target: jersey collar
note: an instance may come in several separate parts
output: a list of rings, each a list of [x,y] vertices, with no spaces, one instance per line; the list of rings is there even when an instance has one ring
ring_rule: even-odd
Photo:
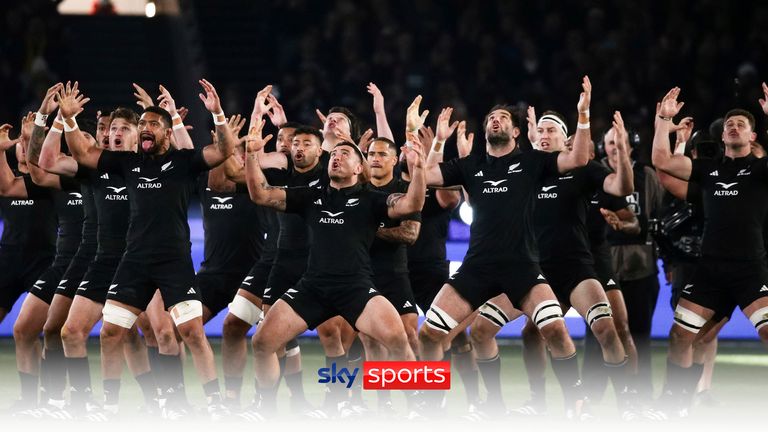
[[[329,185],[327,189],[329,193],[340,193],[346,196],[352,195],[357,193],[362,190],[362,184],[358,183],[354,185],[346,188],[336,189]]]
[[[519,145],[516,145],[514,149],[509,153],[499,157],[496,157],[486,153],[486,162],[490,164],[494,163],[495,161],[504,160],[508,158],[511,158],[516,157],[522,153],[522,152]]]

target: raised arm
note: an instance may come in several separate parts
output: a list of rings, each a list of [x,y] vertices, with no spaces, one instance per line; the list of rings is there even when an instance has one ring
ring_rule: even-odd
[[[386,227],[379,228],[376,233],[376,237],[380,238],[389,242],[396,243],[402,243],[410,245],[414,244],[418,237],[420,230],[421,222],[413,220],[401,220],[399,226],[386,228]]]
[[[81,94],[77,88],[78,83],[77,82],[70,88],[69,83],[57,93],[57,101],[59,104],[59,111],[63,119],[64,125],[64,130],[71,155],[77,163],[92,169],[97,169],[99,159],[102,153],[102,149],[91,142],[78,128],[75,116],[83,110],[83,107],[90,99]]]
[[[271,93],[272,85],[267,85],[258,92],[254,100],[254,106],[251,115],[249,125],[249,130],[260,124],[265,115],[269,116],[271,122],[278,128],[288,121],[283,108],[276,98]],[[287,169],[288,165],[287,156],[281,152],[265,152],[263,146],[259,151],[259,163],[262,168],[270,168]]]
[[[178,149],[194,149],[194,145],[187,129],[183,124],[183,120],[176,106],[175,101],[168,90],[162,85],[159,86],[160,95],[158,98],[159,106],[170,113],[172,117],[173,144]]]
[[[370,82],[366,87],[369,94],[373,95],[373,108],[376,119],[376,135],[379,137],[386,137],[394,142],[394,136],[387,120],[383,95],[379,88],[374,83]]]
[[[450,187],[448,188],[437,188],[433,189],[439,205],[444,209],[453,209],[457,207],[461,200],[460,187]],[[427,157],[427,161],[432,153],[431,148],[435,138],[435,134],[429,126],[423,126],[419,130],[418,137],[422,147],[422,149],[430,149]],[[438,164],[443,161],[443,153],[438,151],[436,163]],[[465,122],[461,122],[458,127],[460,127]],[[433,155],[433,160],[436,158]],[[470,145],[470,151],[471,149],[471,142]]]
[[[663,188],[669,192],[674,197],[685,201],[687,198],[689,183],[686,181],[677,178],[657,169],[656,171],[659,181]]]
[[[199,96],[203,102],[207,110],[213,114],[216,131],[216,143],[206,146],[203,150],[203,156],[207,165],[213,167],[220,165],[233,154],[235,139],[232,133],[222,110],[220,99],[213,85],[205,79],[201,79],[199,82],[203,88],[205,94],[200,93]]]
[[[652,151],[652,162],[654,167],[671,175],[682,180],[689,180],[692,169],[692,164],[691,159],[683,155],[672,153],[670,146],[669,134],[671,133],[673,124],[672,121],[674,116],[678,114],[685,102],[678,102],[677,99],[680,93],[680,89],[676,87],[668,92],[657,106],[655,121],[655,128]]]
[[[628,195],[634,191],[634,176],[628,150],[628,135],[623,120],[619,111],[615,111],[614,114],[612,131],[614,139],[616,143],[617,163],[616,172],[611,174],[606,177],[603,184],[603,188],[605,192],[616,196],[624,196]]]
[[[262,131],[265,121],[262,119],[258,124],[252,127],[246,140],[246,155],[245,166],[246,182],[251,200],[256,204],[276,209],[280,211],[285,211],[286,207],[286,193],[285,189],[274,187],[269,185],[259,163],[259,152],[272,137],[272,134],[262,139]]]
[[[21,141],[21,137],[14,139],[10,139],[8,131],[13,127],[8,124],[3,124],[0,128],[0,196],[18,198],[27,198],[27,193],[25,184],[22,177],[15,176],[8,163],[6,156],[6,151],[14,146]]]
[[[534,106],[529,106],[527,110],[527,117],[528,137],[529,141],[534,149],[541,150],[538,143],[540,138],[538,133],[538,129],[536,115]]]
[[[590,109],[592,87],[588,76],[584,76],[582,83],[582,91],[577,105],[578,115],[578,120],[577,129],[574,138],[573,149],[569,152],[561,152],[558,156],[557,163],[559,172],[563,173],[568,172],[576,168],[584,166],[588,163],[591,145],[590,118],[589,107]]]
[[[392,219],[401,219],[406,216],[421,210],[424,206],[426,187],[425,162],[423,153],[417,137],[415,133],[408,133],[407,136],[410,145],[403,146],[402,151],[405,153],[411,175],[411,181],[406,194],[398,193],[390,194],[387,199],[388,211],[388,217]]]

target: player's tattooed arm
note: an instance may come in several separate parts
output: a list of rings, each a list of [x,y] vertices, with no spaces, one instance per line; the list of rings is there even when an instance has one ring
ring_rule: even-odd
[[[262,137],[262,130],[266,121],[262,119],[252,126],[246,139],[246,149],[245,172],[246,182],[251,200],[256,204],[273,208],[282,211],[286,211],[286,193],[285,189],[271,186],[268,183],[259,163],[259,152],[272,137],[271,134],[266,137]]]
[[[404,193],[392,193],[387,197],[386,202],[387,206],[391,208],[394,208],[397,202],[402,199],[405,195]]]
[[[409,220],[402,220],[399,226],[387,228],[383,227],[378,229],[376,235],[377,237],[390,242],[397,243],[402,243],[410,245],[414,244],[418,237],[420,231],[421,223],[417,221]]]

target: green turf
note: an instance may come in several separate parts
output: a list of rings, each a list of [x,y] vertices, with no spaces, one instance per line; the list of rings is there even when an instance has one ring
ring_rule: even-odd
[[[722,402],[716,410],[698,409],[702,415],[727,416],[731,414],[738,414],[752,406],[765,408],[765,389],[768,382],[768,356],[760,345],[752,342],[739,343],[721,343],[713,381],[713,395]],[[501,351],[504,394],[507,405],[513,407],[523,402],[528,396],[528,385],[522,362],[520,341],[502,341]],[[19,382],[15,364],[13,339],[0,339],[0,412],[4,411],[19,396]],[[317,383],[317,368],[326,366],[322,349],[316,339],[303,339],[301,343],[304,373],[304,385],[307,397],[315,405],[321,403],[324,386]],[[128,411],[141,404],[142,399],[139,387],[126,369],[122,383],[121,398],[121,410]],[[187,392],[190,402],[199,406],[204,405],[204,396],[189,356],[185,368]],[[448,411],[460,414],[466,410],[465,396],[461,380],[454,370],[453,377],[453,388],[448,395]],[[654,372],[654,385],[658,394],[664,374],[666,348],[661,340],[654,344],[653,366]],[[102,394],[98,350],[98,340],[94,339],[89,342],[89,350],[94,392],[99,399]],[[562,411],[561,393],[549,367],[547,377],[547,396],[549,407],[552,412]],[[253,398],[253,375],[252,360],[250,360],[245,372],[242,402],[247,403]],[[594,409],[600,416],[615,413],[613,393],[608,390],[602,404]],[[287,414],[287,391],[283,385],[279,392],[280,410]],[[404,400],[400,392],[393,392],[393,398],[396,408],[403,410]],[[221,372],[220,340],[211,339]],[[364,391],[364,397],[370,406],[375,407],[376,397],[374,392]]]

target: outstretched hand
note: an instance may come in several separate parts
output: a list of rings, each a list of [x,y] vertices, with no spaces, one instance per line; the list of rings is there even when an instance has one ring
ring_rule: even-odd
[[[215,87],[211,83],[204,79],[198,80],[203,89],[206,94],[200,93],[199,96],[200,100],[203,102],[206,109],[213,114],[217,114],[222,113],[222,109],[220,99],[217,93]]]
[[[406,118],[406,131],[413,132],[418,131],[423,125],[430,111],[426,110],[420,114],[419,111],[419,106],[422,100],[422,96],[418,95],[410,105],[407,109]]]

